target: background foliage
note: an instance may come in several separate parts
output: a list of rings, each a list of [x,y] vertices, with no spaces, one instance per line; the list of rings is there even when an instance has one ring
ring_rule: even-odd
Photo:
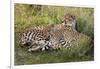
[[[68,54],[67,55],[65,50],[59,51],[51,51],[37,52],[31,53],[27,52],[27,50],[20,47],[19,41],[20,35],[19,37],[20,32],[24,31],[27,27],[28,28],[36,26],[45,26],[49,24],[56,24],[61,23],[62,20],[65,14],[68,13],[76,16],[77,24],[77,28],[78,32],[84,33],[85,34],[89,36],[93,39],[94,37],[94,9],[92,8],[73,7],[59,6],[55,6],[39,5],[35,5],[19,4],[15,4],[14,13],[15,17],[14,19],[15,23],[14,22],[15,32],[15,65],[25,64],[29,64],[46,63],[63,62],[79,61],[92,60],[93,60],[93,49],[91,49],[91,51],[87,54],[83,56],[79,56],[74,54],[72,55]]]

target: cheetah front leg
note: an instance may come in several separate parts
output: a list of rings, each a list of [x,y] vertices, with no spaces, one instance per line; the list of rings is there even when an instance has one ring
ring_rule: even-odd
[[[37,45],[32,45],[28,50],[29,52],[34,51],[36,51],[40,49],[41,47]]]
[[[44,50],[49,49],[50,42],[49,41],[41,40],[42,41],[37,41],[39,42],[34,45],[34,43],[31,47],[30,49],[29,47],[29,51],[34,51],[39,50],[46,51]]]

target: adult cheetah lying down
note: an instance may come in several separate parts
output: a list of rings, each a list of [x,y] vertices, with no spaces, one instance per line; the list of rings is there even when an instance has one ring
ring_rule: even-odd
[[[68,27],[66,28],[63,27],[63,28],[56,31],[52,31],[52,36],[50,37],[50,41],[52,45],[52,48],[55,49],[60,49],[58,48],[62,49],[71,50],[71,52],[74,52],[72,53],[77,52],[82,54],[87,52],[91,47],[91,41],[92,41],[90,37],[81,33],[77,32],[78,31],[73,31],[71,28],[70,31]]]
[[[75,17],[69,14],[66,14],[62,23],[60,24],[54,25],[50,25],[41,29],[39,28],[34,28],[30,30],[30,29],[22,33],[21,42],[22,46],[26,46],[24,45],[28,46],[28,51],[34,51],[41,50],[43,51],[47,49],[47,50],[51,49],[55,49],[53,50],[60,48],[60,49],[64,49],[69,50],[74,53],[76,52],[77,53],[84,53],[91,48],[91,38],[88,36],[83,34],[76,31],[76,26],[75,28],[76,22]]]

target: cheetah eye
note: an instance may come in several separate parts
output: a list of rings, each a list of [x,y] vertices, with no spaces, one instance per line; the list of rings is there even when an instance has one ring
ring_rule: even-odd
[[[65,20],[68,20],[68,18],[65,18]]]

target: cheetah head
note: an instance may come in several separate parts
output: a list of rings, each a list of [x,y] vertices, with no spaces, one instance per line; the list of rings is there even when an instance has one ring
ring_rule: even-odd
[[[29,37],[26,33],[22,33],[21,35],[20,42],[21,47],[29,47],[31,44],[31,39],[29,39]]]
[[[62,19],[63,25],[70,27],[74,29],[76,29],[76,20],[75,16],[74,16],[70,14],[65,14],[63,21]]]

